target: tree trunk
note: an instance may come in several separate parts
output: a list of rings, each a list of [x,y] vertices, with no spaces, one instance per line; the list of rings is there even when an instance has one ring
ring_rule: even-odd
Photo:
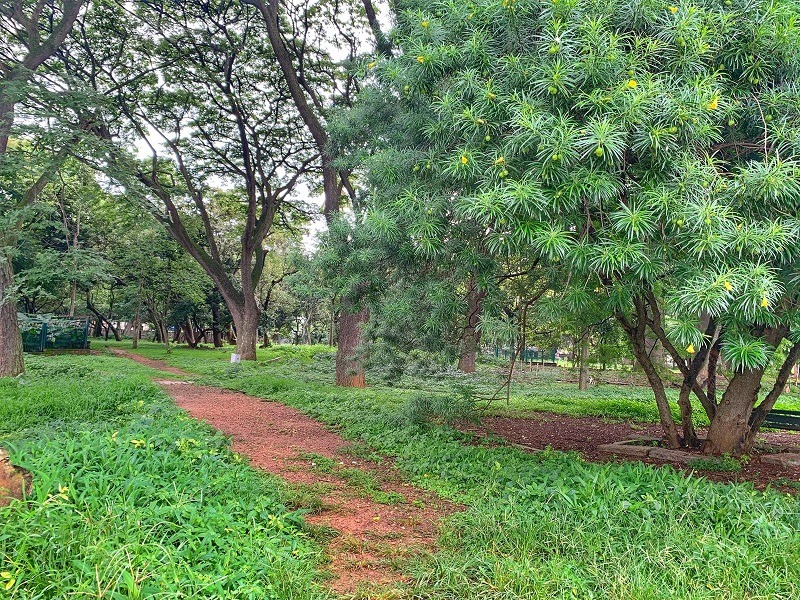
[[[683,445],[694,448],[698,446],[698,440],[694,426],[692,416],[692,407],[690,398],[693,381],[692,379],[685,378],[679,392],[678,404],[681,412],[681,420],[683,435]]]
[[[487,293],[483,290],[479,290],[475,281],[468,282],[468,295],[467,300],[468,308],[466,323],[461,338],[461,345],[458,369],[465,373],[474,373],[476,369],[476,356],[480,343],[481,332],[479,328],[480,320],[484,298]]]
[[[361,343],[361,328],[368,318],[368,312],[366,308],[356,312],[350,312],[351,305],[343,300],[342,305],[342,311],[339,317],[339,323],[338,344],[336,356],[336,385],[341,386],[362,388],[366,387],[365,372],[356,354],[357,350]]]
[[[262,344],[261,348],[267,348],[271,346],[271,342],[268,329],[264,329],[263,336]]]
[[[24,372],[24,363],[22,341],[18,320],[14,286],[14,275],[10,256],[3,252],[0,256],[0,377],[14,377]]]
[[[213,344],[215,348],[220,348],[223,346],[223,342],[220,327],[220,316],[219,303],[215,300],[211,302],[212,326],[212,334]]]
[[[193,349],[197,347],[197,340],[194,334],[193,327],[188,319],[183,323],[183,329],[186,342],[189,347]]]
[[[580,344],[579,378],[578,379],[578,390],[583,391],[588,390],[589,386],[588,357],[589,352],[588,339],[588,332],[583,337]]]
[[[240,355],[241,360],[256,360],[256,351],[258,340],[258,329],[260,313],[259,307],[254,297],[252,299],[246,300],[244,306],[238,311],[231,311],[235,318],[234,318],[236,329],[236,344],[237,348],[236,353]]]
[[[763,369],[753,369],[735,374],[722,397],[710,425],[707,439],[703,447],[704,453],[716,455],[725,454],[740,455],[748,450],[745,445],[750,428],[749,422],[753,408],[757,400],[764,371]]]
[[[655,397],[661,423],[665,436],[665,440],[670,448],[680,448],[680,442],[676,426],[672,416],[662,379],[652,362],[649,354],[646,339],[647,313],[645,304],[643,299],[635,296],[634,303],[636,310],[636,319],[635,323],[626,315],[622,313],[617,313],[617,318],[630,341],[633,353],[639,365],[646,375]]]

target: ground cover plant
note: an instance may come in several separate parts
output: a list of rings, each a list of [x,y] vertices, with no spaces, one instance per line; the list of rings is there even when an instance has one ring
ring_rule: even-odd
[[[116,598],[325,598],[328,594],[313,582],[320,551],[309,537],[298,513],[283,506],[292,493],[277,479],[255,471],[229,450],[228,440],[209,427],[185,416],[149,378],[156,372],[121,358],[93,356],[89,357],[27,357],[27,375],[14,379],[0,379],[0,445],[11,449],[12,460],[35,473],[35,489],[30,499],[0,509],[0,597],[17,599],[71,597]]]
[[[796,498],[771,491],[759,492],[747,484],[719,485],[698,477],[687,477],[667,467],[657,469],[641,464],[595,464],[582,461],[576,454],[547,451],[534,456],[508,447],[493,448],[470,445],[470,437],[444,425],[411,423],[403,411],[414,391],[394,389],[345,390],[314,381],[308,370],[330,363],[312,358],[322,348],[288,349],[280,361],[265,362],[281,354],[282,347],[263,353],[258,364],[232,368],[221,353],[174,350],[167,359],[173,364],[202,375],[202,381],[287,403],[337,428],[344,436],[390,456],[413,481],[467,506],[467,510],[447,520],[441,549],[431,561],[418,563],[409,595],[416,598],[687,598],[795,598],[800,592],[800,509]],[[147,353],[154,357],[163,350],[152,349]]]

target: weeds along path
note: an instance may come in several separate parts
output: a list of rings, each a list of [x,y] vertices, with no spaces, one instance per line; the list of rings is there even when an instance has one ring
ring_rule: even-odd
[[[319,537],[328,537],[329,568],[332,574],[330,588],[341,593],[365,592],[364,588],[389,587],[405,580],[402,569],[410,560],[434,550],[441,519],[458,509],[435,495],[407,484],[392,466],[362,446],[352,444],[314,420],[296,410],[276,402],[257,399],[238,392],[177,381],[158,381],[177,404],[195,418],[203,420],[231,437],[233,451],[249,458],[252,465],[279,476],[287,482],[287,503],[311,511],[304,519],[315,528]],[[129,358],[159,370],[166,364],[130,353],[123,353]]]

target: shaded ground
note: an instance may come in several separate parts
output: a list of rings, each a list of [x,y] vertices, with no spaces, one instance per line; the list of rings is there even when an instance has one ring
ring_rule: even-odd
[[[365,448],[351,444],[316,421],[296,410],[278,403],[254,398],[241,393],[179,381],[161,380],[160,384],[175,401],[193,417],[204,421],[231,437],[233,450],[249,458],[252,465],[279,476],[289,484],[286,496],[290,503],[310,511],[305,518],[323,536],[329,532],[331,537],[328,549],[332,579],[329,583],[334,590],[345,593],[362,592],[364,587],[387,586],[403,581],[401,567],[410,558],[430,552],[434,549],[441,519],[459,508],[405,482],[389,463]],[[127,357],[151,367],[183,375],[190,374],[167,366],[160,361],[117,350],[115,354]]]
[[[503,438],[527,450],[542,449],[548,447],[563,451],[577,451],[586,459],[595,462],[605,462],[627,460],[642,460],[637,458],[610,455],[597,449],[600,445],[624,440],[642,435],[660,437],[663,433],[659,424],[645,423],[617,422],[597,417],[573,417],[550,413],[540,413],[528,418],[486,417],[480,426],[465,426],[461,429],[482,436],[492,434]],[[769,485],[796,492],[798,488],[792,488],[787,484],[800,481],[800,469],[789,469],[762,463],[760,453],[756,452],[739,472],[695,471],[696,473],[716,481],[750,481],[762,489]],[[800,434],[767,432],[759,434],[761,452],[773,452],[785,450],[800,452]],[[643,462],[663,465],[664,462],[646,458]],[[699,429],[698,433],[702,438],[704,431]],[[688,472],[693,470],[687,468],[681,469]],[[680,469],[680,465],[672,465]]]

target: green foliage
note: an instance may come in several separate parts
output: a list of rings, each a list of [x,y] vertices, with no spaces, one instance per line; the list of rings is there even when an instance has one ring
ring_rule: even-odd
[[[677,363],[687,363],[721,339],[722,354],[738,372],[763,369],[784,335],[797,336],[800,187],[796,178],[800,167],[798,50],[800,43],[796,0],[666,5],[640,0],[546,2],[479,0],[468,5],[413,0],[402,5],[394,38],[400,50],[394,57],[375,57],[364,71],[370,87],[349,117],[362,141],[365,135],[357,120],[368,120],[373,153],[354,152],[345,159],[365,171],[373,209],[380,213],[383,231],[409,231],[407,245],[440,261],[452,239],[478,247],[495,264],[525,260],[554,270],[548,313],[579,315],[570,326],[580,339],[597,323],[612,317],[625,322],[628,337],[662,336],[666,322],[669,353]],[[389,127],[398,128],[402,134],[386,135]]]
[[[742,468],[742,462],[738,459],[729,455],[724,455],[720,457],[700,458],[691,460],[688,464],[689,467],[698,470],[725,472],[739,472]]]
[[[403,422],[416,425],[429,424],[453,424],[458,421],[475,418],[476,402],[473,389],[466,387],[462,387],[447,395],[417,393],[410,397],[400,410],[400,418]]]
[[[328,596],[313,583],[318,551],[309,540],[299,514],[285,509],[286,494],[277,480],[253,470],[230,451],[228,439],[178,410],[148,377],[151,371],[120,358],[94,357],[29,357],[26,377],[0,381],[0,438],[11,451],[13,461],[33,471],[35,486],[31,498],[0,509],[0,572],[9,573],[15,582],[0,593],[15,598],[63,597],[75,593],[105,598],[174,597],[238,598],[323,598]]]

